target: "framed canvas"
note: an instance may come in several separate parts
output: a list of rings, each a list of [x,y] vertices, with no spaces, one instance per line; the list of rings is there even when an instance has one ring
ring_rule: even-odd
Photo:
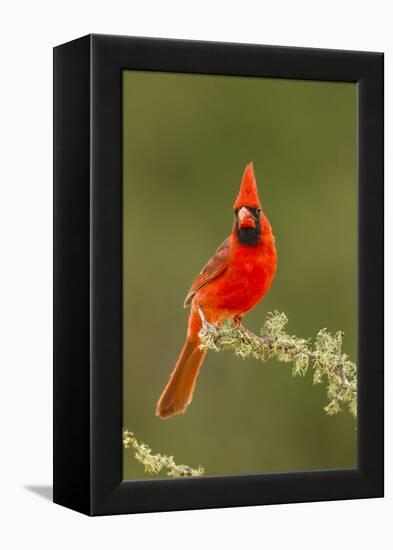
[[[89,515],[97,515],[375,497],[383,496],[383,55],[378,53],[216,43],[100,35],[90,35],[54,48],[54,502]]]

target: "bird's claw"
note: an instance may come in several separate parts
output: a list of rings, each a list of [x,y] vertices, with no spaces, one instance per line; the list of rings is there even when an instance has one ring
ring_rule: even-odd
[[[233,318],[233,322],[234,326],[236,329],[240,329],[242,325],[241,324],[242,320],[242,316],[240,315],[235,315]]]
[[[202,326],[205,331],[216,332],[217,332],[217,327],[213,324],[207,321],[205,316],[201,307],[199,305],[198,310],[198,312],[201,318],[202,324]]]

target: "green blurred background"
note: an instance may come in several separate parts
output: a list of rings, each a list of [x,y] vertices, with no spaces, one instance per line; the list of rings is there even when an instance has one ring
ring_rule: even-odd
[[[235,358],[231,352],[209,353],[202,368],[193,401],[186,414],[163,421],[155,416],[155,405],[171,371],[184,340],[189,310],[183,309],[183,301],[194,277],[230,232],[233,219],[232,207],[246,163],[254,161],[260,197],[275,233],[278,256],[277,275],[267,296],[245,319],[245,326],[257,332],[269,310],[284,311],[289,318],[288,331],[302,337],[314,337],[320,328],[345,331],[343,350],[356,362],[357,336],[357,189],[356,126],[357,93],[355,84],[273,79],[123,71],[124,268],[124,427],[133,431],[138,439],[146,442],[157,452],[174,455],[177,462],[194,466],[203,465],[207,475],[289,471],[354,467],[356,463],[356,423],[347,410],[331,418],[322,409],[327,404],[326,385],[312,386],[312,371],[303,378],[292,378],[289,366],[270,361],[266,364]],[[149,477],[126,450],[123,459],[125,480]]]

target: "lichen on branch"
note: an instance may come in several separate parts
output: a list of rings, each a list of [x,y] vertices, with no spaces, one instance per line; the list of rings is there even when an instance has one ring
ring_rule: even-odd
[[[202,320],[202,328],[199,334],[202,349],[219,351],[224,350],[234,350],[235,354],[242,358],[252,357],[265,363],[270,357],[282,362],[292,364],[292,376],[304,375],[311,364],[313,371],[313,384],[326,382],[329,402],[324,408],[327,414],[332,415],[342,410],[342,405],[346,405],[351,413],[356,417],[357,405],[357,379],[356,366],[342,350],[343,332],[332,334],[325,329],[319,331],[313,344],[308,340],[288,334],[284,329],[288,322],[286,314],[277,312],[268,314],[259,336],[251,332],[242,326],[237,327],[229,320],[224,321],[219,327],[208,323],[200,308],[199,312]]]
[[[148,445],[139,442],[131,431],[123,428],[123,447],[132,451],[136,460],[144,466],[145,472],[153,474],[158,474],[163,470],[165,470],[166,475],[172,477],[197,477],[203,475],[204,469],[200,466],[195,469],[185,465],[177,465],[174,460],[173,456],[169,456],[160,454],[154,454]]]

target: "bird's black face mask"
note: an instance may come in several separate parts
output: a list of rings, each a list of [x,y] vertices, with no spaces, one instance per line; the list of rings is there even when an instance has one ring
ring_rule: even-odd
[[[239,217],[240,208],[235,209],[235,229],[237,238],[239,243],[246,246],[256,246],[259,244],[261,237],[261,224],[260,217],[261,211],[259,208],[251,207],[243,207],[243,209],[246,208],[249,214],[248,218],[251,225],[243,226]]]

